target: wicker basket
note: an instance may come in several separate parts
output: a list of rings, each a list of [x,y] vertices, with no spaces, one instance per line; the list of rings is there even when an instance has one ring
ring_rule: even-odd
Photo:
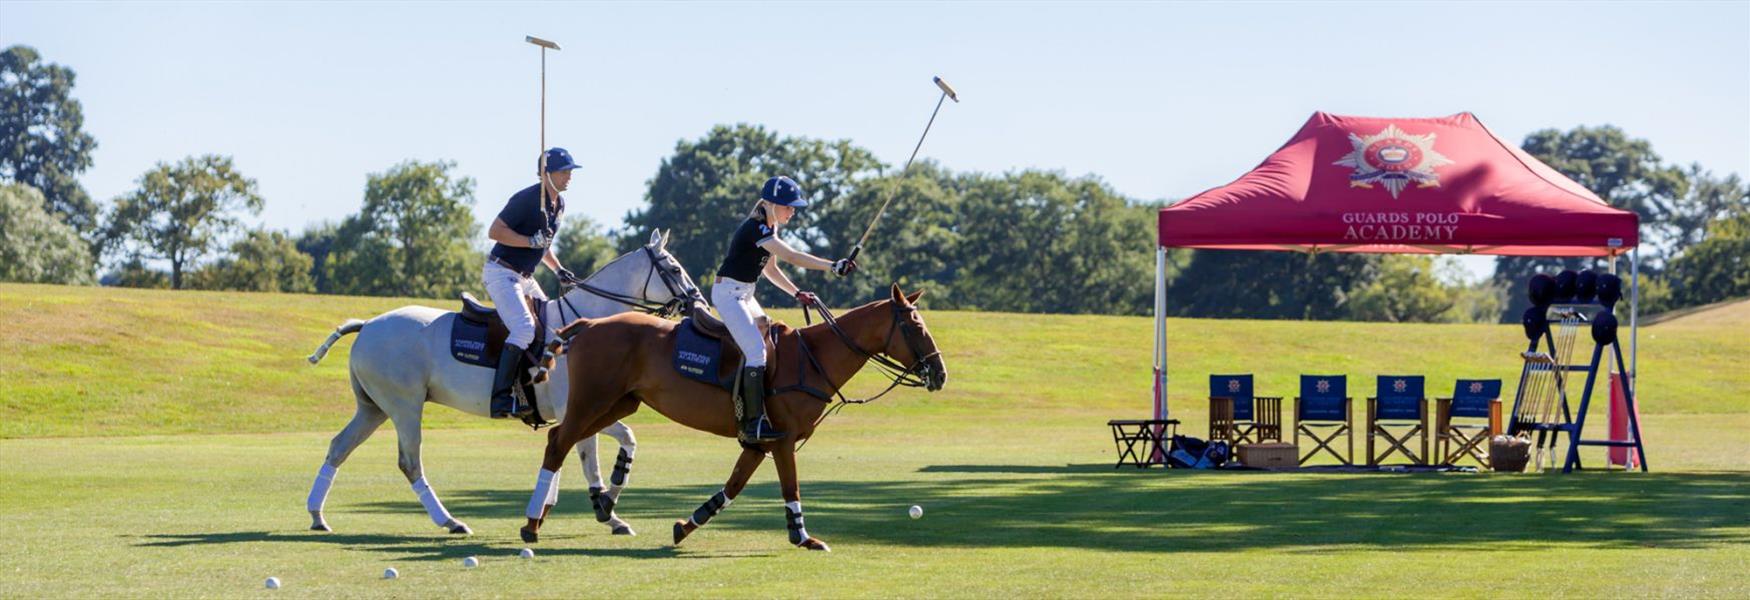
[[[1236,451],[1240,463],[1245,466],[1277,470],[1298,469],[1298,447],[1291,443],[1258,443],[1238,445]]]
[[[1529,460],[1530,448],[1530,443],[1517,437],[1502,435],[1498,435],[1491,439],[1490,443],[1489,460],[1491,468],[1498,472],[1524,472]]]

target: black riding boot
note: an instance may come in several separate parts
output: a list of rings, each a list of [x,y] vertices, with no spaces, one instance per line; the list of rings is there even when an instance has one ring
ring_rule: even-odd
[[[494,376],[492,391],[490,414],[491,418],[498,419],[516,416],[521,416],[522,412],[512,391],[518,372],[522,369],[523,355],[522,349],[506,345],[502,350]]]
[[[764,401],[766,391],[763,379],[764,366],[757,367],[744,367],[740,374],[740,394],[737,400],[737,415],[740,427],[740,440],[749,443],[762,443],[776,441],[784,438],[786,434],[777,430],[767,418]]]

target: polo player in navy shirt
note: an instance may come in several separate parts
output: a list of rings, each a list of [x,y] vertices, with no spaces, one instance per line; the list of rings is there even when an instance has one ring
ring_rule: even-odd
[[[546,184],[536,183],[513,194],[490,227],[487,236],[495,242],[482,272],[484,285],[508,331],[493,381],[490,413],[492,418],[524,417],[535,409],[531,404],[519,404],[512,393],[516,373],[525,367],[524,353],[534,341],[536,321],[529,309],[527,298],[545,301],[546,297],[533,277],[537,265],[545,265],[557,275],[563,285],[576,281],[576,276],[563,267],[551,249],[566,204],[560,194],[568,188],[572,170],[578,166],[566,150],[556,147],[547,151],[543,157],[544,172],[538,174]]]

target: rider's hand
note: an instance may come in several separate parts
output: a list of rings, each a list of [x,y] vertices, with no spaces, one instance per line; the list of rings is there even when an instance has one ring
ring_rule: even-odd
[[[549,247],[553,240],[549,237],[545,231],[541,231],[528,238],[528,243],[530,248],[543,249]]]
[[[572,272],[562,267],[556,270],[556,275],[560,284],[570,286],[582,281]]]
[[[806,291],[798,291],[795,295],[796,298],[801,305],[805,307],[814,306],[818,306],[820,302],[819,298],[814,293]]]
[[[835,276],[844,277],[858,270],[859,266],[855,261],[849,258],[845,258],[832,262],[831,271]]]

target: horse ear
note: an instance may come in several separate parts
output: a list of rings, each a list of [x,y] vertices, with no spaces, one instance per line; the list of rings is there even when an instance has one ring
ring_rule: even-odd
[[[925,291],[921,289],[906,296],[908,303],[914,304],[924,295]]]
[[[895,283],[891,285],[890,298],[893,302],[900,302],[903,300],[903,296],[900,287]]]
[[[647,245],[654,247],[659,245],[663,239],[660,229],[656,230],[653,230],[649,241]]]
[[[671,230],[662,230],[658,239],[659,240],[657,245],[659,250],[665,250],[667,241],[670,239]]]

